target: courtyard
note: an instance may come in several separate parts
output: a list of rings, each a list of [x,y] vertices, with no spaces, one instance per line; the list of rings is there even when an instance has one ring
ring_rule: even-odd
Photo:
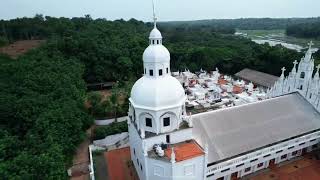
[[[254,180],[319,180],[320,178],[320,160],[315,157],[317,156],[313,153],[311,154],[307,154],[295,160],[291,161],[284,162],[278,165],[274,165],[266,169],[245,177],[243,177],[243,179]]]

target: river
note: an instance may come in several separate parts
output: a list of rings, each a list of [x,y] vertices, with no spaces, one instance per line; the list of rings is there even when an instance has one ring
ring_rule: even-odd
[[[308,42],[312,41],[310,40],[312,39],[305,39],[286,36],[285,31],[283,30],[236,30],[238,31],[234,34],[236,35],[244,37],[249,38],[253,41],[259,44],[263,44],[267,43],[271,46],[281,45],[289,49],[295,50],[299,52],[303,51],[304,49],[308,47]],[[319,41],[315,41],[313,40],[315,44],[315,46],[313,47],[319,47],[320,43]],[[318,50],[318,48],[314,49]]]

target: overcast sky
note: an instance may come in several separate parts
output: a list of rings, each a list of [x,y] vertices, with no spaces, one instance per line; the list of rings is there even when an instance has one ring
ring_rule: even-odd
[[[316,17],[320,16],[320,0],[155,0],[157,14],[159,21],[186,20],[210,19],[253,17]],[[139,20],[148,21],[152,20],[152,0],[0,0],[0,19],[9,19],[26,16],[31,17],[36,14],[40,14],[58,17],[77,17],[89,14],[94,18],[105,18],[109,20],[119,19],[121,18],[126,19],[134,18]]]

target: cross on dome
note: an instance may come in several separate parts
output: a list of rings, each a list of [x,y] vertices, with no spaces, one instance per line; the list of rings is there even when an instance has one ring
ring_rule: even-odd
[[[284,66],[281,70],[282,70],[282,73],[283,75],[286,70]]]
[[[294,66],[295,67],[298,63],[298,61],[296,60],[293,62]]]
[[[309,45],[309,49],[311,49],[314,44],[313,41],[311,41],[307,44]]]

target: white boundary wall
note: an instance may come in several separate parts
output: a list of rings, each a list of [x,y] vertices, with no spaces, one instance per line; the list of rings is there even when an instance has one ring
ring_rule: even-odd
[[[91,180],[95,180],[94,171],[93,163],[92,152],[91,145],[89,145],[89,157],[90,163],[89,167],[90,173],[90,178]]]
[[[108,125],[114,122],[115,122],[115,118],[111,119],[99,120],[95,120],[95,124],[98,125],[102,126],[103,125]],[[117,118],[117,122],[120,122],[127,121],[128,116],[123,116],[125,117],[121,117]]]

